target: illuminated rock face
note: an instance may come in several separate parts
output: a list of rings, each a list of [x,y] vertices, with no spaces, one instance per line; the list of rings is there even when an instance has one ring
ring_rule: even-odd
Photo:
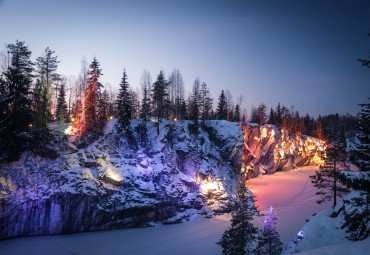
[[[272,126],[240,126],[236,123],[224,121],[208,121],[198,129],[198,136],[191,132],[192,121],[174,122],[162,121],[158,135],[155,123],[148,123],[146,141],[141,141],[137,131],[141,121],[135,119],[132,123],[135,140],[131,141],[116,134],[112,121],[107,124],[103,136],[83,149],[77,149],[71,139],[67,150],[54,160],[39,157],[26,151],[18,162],[8,163],[0,163],[0,238],[23,235],[58,234],[126,227],[142,226],[150,222],[180,222],[191,213],[209,214],[229,210],[230,198],[236,188],[242,172],[250,178],[264,172],[271,173],[279,169],[287,169],[300,165],[314,163],[317,149],[320,141],[306,137],[291,137]]]
[[[319,139],[302,135],[289,135],[286,130],[280,130],[276,127],[272,125],[265,125],[261,126],[254,124],[246,124],[242,126],[245,133],[244,137],[243,164],[242,171],[248,178],[252,178],[260,174],[267,173],[272,173],[278,170],[289,170],[300,166],[311,165],[318,165],[323,162],[319,153],[325,150],[325,142]]]

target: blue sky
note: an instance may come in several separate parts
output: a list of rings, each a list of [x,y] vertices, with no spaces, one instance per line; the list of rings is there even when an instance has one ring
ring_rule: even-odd
[[[229,89],[235,100],[242,94],[244,98],[244,105],[249,111],[252,104],[256,106],[261,102],[273,107],[279,102],[289,106],[294,105],[299,112],[313,115],[333,113],[355,113],[359,110],[358,103],[365,102],[370,95],[370,72],[356,60],[370,56],[370,10],[370,1],[244,1],[240,0],[218,1],[193,0],[119,1],[54,1],[0,0],[0,50],[4,50],[6,44],[21,40],[26,42],[33,54],[33,60],[41,55],[47,46],[56,52],[61,62],[57,71],[65,75],[79,75],[82,56],[89,62],[96,56],[103,70],[102,82],[118,87],[123,69],[127,71],[129,81],[132,86],[139,86],[141,76],[144,69],[149,70],[153,80],[162,68],[167,75],[175,68],[179,69],[184,78],[186,91],[190,93],[193,82],[197,76],[208,85],[216,102],[221,89]]]

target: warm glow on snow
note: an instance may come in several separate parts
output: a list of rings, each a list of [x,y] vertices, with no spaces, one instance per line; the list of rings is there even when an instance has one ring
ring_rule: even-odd
[[[205,194],[216,191],[223,191],[224,189],[223,185],[218,181],[210,181],[208,182],[206,181],[202,183],[200,187],[202,193]]]
[[[64,132],[65,134],[70,135],[71,135],[72,131],[72,126],[67,126],[69,127],[65,129]]]
[[[106,172],[108,178],[109,178],[115,181],[119,182],[123,181],[123,177],[118,173],[110,169],[109,168]]]

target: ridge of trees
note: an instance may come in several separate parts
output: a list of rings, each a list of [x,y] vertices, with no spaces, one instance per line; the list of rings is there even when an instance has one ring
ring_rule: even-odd
[[[101,72],[100,64],[95,57],[89,66],[84,60],[78,78],[66,78],[57,72],[59,62],[55,53],[48,46],[42,55],[36,59],[35,64],[31,60],[31,52],[24,42],[17,41],[7,46],[8,53],[8,67],[3,68],[0,78],[0,134],[3,138],[1,150],[6,152],[8,158],[16,158],[16,151],[27,145],[26,137],[30,131],[49,132],[49,123],[54,120],[65,122],[72,121],[81,135],[100,134],[106,120],[110,118],[118,118],[120,127],[127,131],[129,127],[129,120],[135,118],[142,118],[144,122],[155,121],[159,133],[159,124],[163,119],[172,120],[192,120],[194,124],[194,131],[198,130],[199,121],[204,125],[205,121],[214,119],[232,121],[245,123],[248,119],[246,110],[241,108],[244,98],[238,97],[236,105],[229,90],[221,90],[216,103],[210,92],[208,84],[198,78],[194,81],[191,94],[186,98],[183,78],[180,71],[176,69],[166,77],[163,70],[157,75],[156,80],[152,83],[149,71],[144,71],[141,81],[141,93],[128,86],[122,93],[122,83],[118,96],[111,84],[102,84],[100,80]],[[291,133],[301,133],[323,139],[329,133],[334,131],[339,132],[344,131],[346,135],[354,136],[357,125],[357,117],[349,115],[329,115],[316,118],[307,115],[303,116],[293,107],[288,108],[279,103],[276,107],[268,109],[262,102],[257,108],[252,107],[250,121],[262,125],[268,123],[287,130]],[[123,74],[127,78],[126,69]]]

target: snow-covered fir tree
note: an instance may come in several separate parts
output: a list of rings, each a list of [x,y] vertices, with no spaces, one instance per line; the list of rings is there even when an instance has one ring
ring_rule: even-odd
[[[120,132],[130,132],[130,121],[132,117],[132,104],[131,95],[129,89],[129,84],[127,80],[127,75],[125,69],[121,80],[119,93],[117,99],[117,130]]]
[[[257,246],[255,249],[255,254],[260,255],[278,255],[282,252],[283,244],[280,240],[280,238],[279,234],[276,229],[275,225],[277,220],[275,211],[274,213],[272,205],[267,212],[266,210],[265,218],[264,220],[260,220],[262,224],[263,228],[261,229],[258,237],[258,241]]]
[[[236,195],[234,195],[234,209],[232,213],[231,226],[229,229],[224,232],[220,240],[217,244],[221,246],[223,255],[246,255],[253,254],[253,248],[254,244],[258,231],[258,230],[251,222],[256,212],[253,199],[247,195],[248,191],[245,186],[243,180],[239,185]]]

